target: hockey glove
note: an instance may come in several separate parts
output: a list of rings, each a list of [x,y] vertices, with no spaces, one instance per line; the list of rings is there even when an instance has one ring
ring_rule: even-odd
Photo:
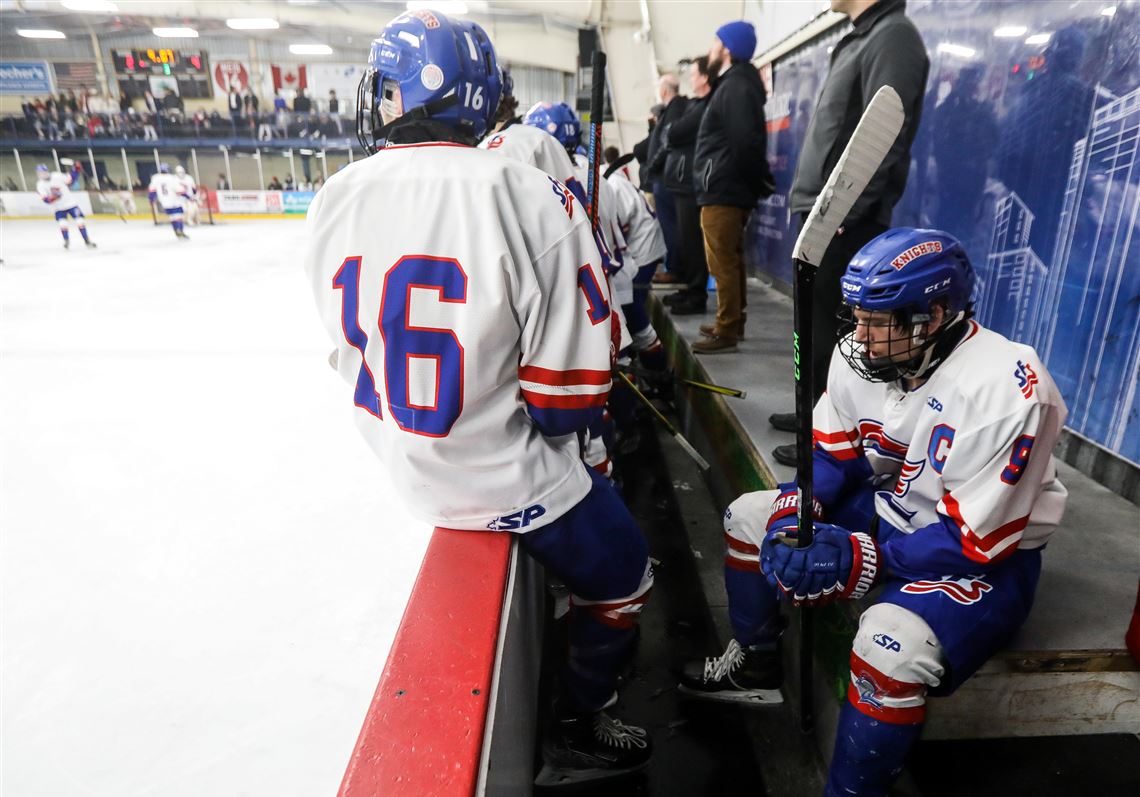
[[[766,528],[768,532],[791,525],[795,527],[799,504],[799,497],[796,484],[792,482],[779,485],[780,493],[773,502],[769,519]],[[813,496],[813,516],[816,521],[823,521],[823,508],[818,499]]]
[[[866,534],[850,532],[838,526],[820,523],[815,525],[814,541],[805,548],[792,547],[794,527],[789,526],[769,532],[761,547],[761,567],[770,585],[787,595],[798,605],[822,605],[838,599],[858,599],[867,594],[881,574],[878,544]]]

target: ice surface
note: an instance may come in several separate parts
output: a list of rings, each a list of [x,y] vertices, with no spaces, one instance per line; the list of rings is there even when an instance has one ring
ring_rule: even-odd
[[[349,389],[325,362],[332,345],[319,324],[299,262],[305,227],[298,219],[235,222],[187,230],[192,240],[178,243],[169,227],[114,219],[91,222],[98,250],[85,250],[75,231],[65,253],[53,221],[0,221],[0,581],[0,773],[5,797],[32,795],[194,795],[332,795],[339,785],[431,531],[407,515],[351,421]]]

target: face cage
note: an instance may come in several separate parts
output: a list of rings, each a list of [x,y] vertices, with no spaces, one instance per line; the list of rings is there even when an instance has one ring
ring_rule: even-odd
[[[908,344],[902,359],[897,360],[884,358],[872,359],[864,343],[856,341],[855,336],[857,324],[854,314],[854,307],[843,303],[836,314],[839,322],[837,334],[839,351],[851,368],[863,379],[870,382],[890,382],[918,376],[928,365],[926,354],[936,344],[937,336],[930,339],[917,339],[918,328],[927,320],[925,316],[898,311],[892,312],[886,325],[891,332],[883,342],[889,349],[902,340]],[[905,334],[897,334],[901,329],[911,331]],[[874,324],[878,327],[884,324]]]
[[[375,137],[375,133],[384,126],[380,114],[380,103],[376,101],[377,97],[376,91],[378,80],[377,70],[369,68],[362,76],[357,89],[357,138],[366,154],[370,155],[376,152],[381,148]]]

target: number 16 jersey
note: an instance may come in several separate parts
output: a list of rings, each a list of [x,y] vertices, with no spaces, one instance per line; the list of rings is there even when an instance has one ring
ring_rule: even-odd
[[[433,524],[449,528],[531,530],[556,519],[582,499],[591,487],[574,435],[600,413],[610,388],[611,316],[605,276],[584,210],[570,189],[534,167],[462,145],[431,143],[389,147],[333,176],[315,198],[309,211],[305,266],[322,320],[338,347],[340,373],[351,386],[358,426],[381,458],[413,512]]]

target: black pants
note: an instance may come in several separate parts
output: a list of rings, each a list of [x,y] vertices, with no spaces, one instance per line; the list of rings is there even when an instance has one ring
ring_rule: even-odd
[[[853,256],[869,241],[886,230],[886,226],[873,221],[862,221],[844,227],[842,233],[836,235],[825,252],[816,273],[813,296],[812,353],[813,393],[813,407],[825,390],[832,354],[837,342],[838,319],[837,314],[841,301],[840,280]],[[801,228],[806,217],[801,216]]]
[[[680,275],[685,291],[701,297],[706,295],[709,274],[705,255],[703,235],[700,222],[700,210],[696,203],[695,195],[674,193],[677,227],[677,235],[680,252]]]

